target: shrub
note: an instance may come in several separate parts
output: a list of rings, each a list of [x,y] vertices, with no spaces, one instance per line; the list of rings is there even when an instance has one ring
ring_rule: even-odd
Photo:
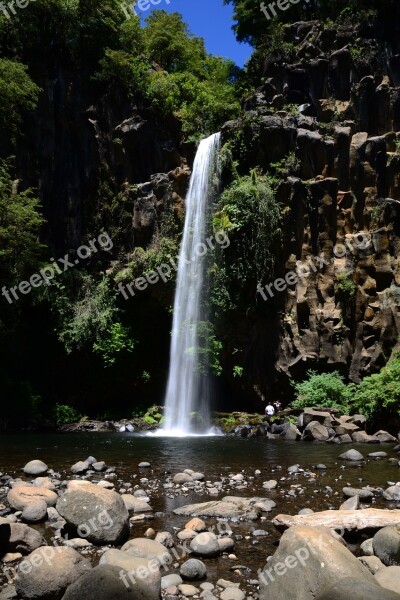
[[[67,405],[56,404],[53,410],[54,418],[58,424],[65,424],[74,423],[80,421],[81,416],[77,410],[71,406]]]
[[[313,406],[328,408],[337,409],[344,413],[348,412],[352,395],[352,385],[346,386],[342,376],[337,372],[319,374],[311,370],[307,372],[307,379],[302,382],[294,384],[297,396],[296,400],[290,406],[295,409],[301,409]]]
[[[400,357],[396,356],[386,366],[382,368],[381,372],[367,377],[358,385],[355,388],[353,403],[353,411],[362,413],[370,420],[374,420],[383,416],[387,418],[400,416]]]

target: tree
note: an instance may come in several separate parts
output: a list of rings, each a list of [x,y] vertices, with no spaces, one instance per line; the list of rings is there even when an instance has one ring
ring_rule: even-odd
[[[0,58],[0,96],[1,100],[0,123],[0,130],[5,130],[15,135],[19,129],[24,114],[29,111],[33,111],[36,107],[40,89],[31,79],[27,73],[27,66],[4,58]]]

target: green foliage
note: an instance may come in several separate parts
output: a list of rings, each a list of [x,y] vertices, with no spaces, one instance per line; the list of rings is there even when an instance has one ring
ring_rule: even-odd
[[[147,410],[143,417],[143,421],[147,424],[161,424],[163,417],[161,410],[161,406],[153,405],[152,407]]]
[[[222,374],[222,367],[220,361],[220,356],[223,346],[221,342],[216,337],[214,326],[210,321],[202,321],[198,323],[197,330],[199,345],[198,368],[201,373],[206,374],[210,371],[215,375],[218,376]]]
[[[244,370],[243,367],[235,365],[233,368],[233,377],[237,377],[241,378],[243,375]]]
[[[355,296],[357,291],[357,287],[352,278],[349,274],[345,273],[340,273],[337,277],[338,286],[338,290],[343,297],[348,300]]]
[[[213,303],[216,308],[225,311],[235,307],[248,308],[254,300],[254,292],[258,282],[262,282],[273,276],[275,260],[282,239],[280,207],[276,200],[268,178],[253,171],[252,175],[238,178],[222,193],[214,218],[214,229],[224,227],[230,241],[229,247],[221,251],[212,270],[213,280],[212,293]]]
[[[24,115],[28,112],[33,111],[36,107],[40,89],[31,79],[27,73],[27,66],[4,58],[0,58],[0,96],[1,100],[0,123],[0,130],[7,130],[14,134],[19,130]]]
[[[136,97],[139,95],[144,95],[144,91],[149,84],[149,77],[150,65],[141,57],[132,56],[127,51],[106,49],[104,57],[100,61],[99,66],[99,70],[94,77],[94,79],[108,84],[110,88],[118,87],[125,91],[131,97]]]
[[[380,372],[364,378],[361,383],[354,387],[354,392],[352,404],[352,408],[353,412],[358,412],[364,415],[370,420],[376,420],[383,416],[387,419],[400,416],[400,357],[397,355],[382,368]]]
[[[105,366],[109,367],[115,364],[123,351],[132,352],[135,346],[135,342],[132,338],[132,334],[129,328],[123,326],[120,322],[116,322],[109,327],[98,341],[94,342],[93,347],[94,352],[99,354],[101,357]]]
[[[319,374],[311,370],[307,372],[307,379],[299,383],[293,383],[297,396],[295,401],[290,405],[294,409],[301,409],[314,406],[319,407],[337,409],[344,413],[348,413],[352,396],[352,391],[351,386],[346,386],[343,377],[337,372]]]
[[[40,257],[44,247],[38,240],[39,231],[44,221],[40,213],[40,202],[34,195],[32,190],[18,191],[18,182],[13,180],[10,173],[11,169],[9,164],[4,161],[0,161],[0,281],[5,283],[18,281],[28,274],[32,274],[38,266]]]
[[[79,422],[81,420],[81,416],[79,412],[74,408],[68,405],[62,405],[57,403],[53,410],[53,414],[55,419],[58,424],[67,424]]]

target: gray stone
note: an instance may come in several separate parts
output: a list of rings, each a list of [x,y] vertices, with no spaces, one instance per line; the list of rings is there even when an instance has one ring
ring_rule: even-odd
[[[374,576],[380,569],[385,569],[388,567],[385,567],[378,557],[374,556],[363,556],[359,557],[359,559],[368,569]]]
[[[374,555],[373,546],[373,538],[368,538],[368,539],[361,543],[360,545],[360,549],[364,556],[372,556]]]
[[[358,495],[354,495],[356,496],[349,497],[346,501],[341,504],[339,510],[358,510],[360,507],[360,498]]]
[[[263,488],[267,490],[267,491],[271,491],[277,488],[278,482],[275,480],[270,480],[263,483]]]
[[[45,545],[45,541],[43,537],[39,532],[25,524],[1,522],[0,527],[0,552],[19,552],[23,554],[29,554],[41,546]]]
[[[198,589],[191,585],[185,584],[180,584],[178,587],[179,592],[184,596],[186,597],[190,597],[194,596],[198,593]]]
[[[266,565],[264,570],[260,575],[260,600],[287,600],[293,598],[297,600],[310,600],[316,597],[324,588],[337,582],[338,578],[347,577],[354,577],[374,584],[374,579],[372,575],[349,550],[334,537],[328,529],[320,527],[309,527],[300,525],[290,527],[282,536],[278,549]],[[297,559],[290,569],[286,567],[285,561],[289,555]],[[272,574],[273,582],[269,576],[268,573]],[[299,556],[299,549],[304,550]],[[303,555],[303,560],[298,559]],[[282,573],[282,563],[284,569]]]
[[[375,535],[372,542],[374,554],[387,566],[400,564],[400,524],[398,525],[385,527],[379,530]]]
[[[150,468],[151,466],[152,465],[148,462],[142,461],[144,462],[140,462],[138,465],[139,468]]]
[[[60,599],[67,588],[78,578],[91,569],[90,562],[73,549],[65,547],[53,547],[48,546],[39,548],[30,554],[18,567],[18,576],[16,580],[16,592],[26,600],[30,599],[41,600],[56,600]]]
[[[399,600],[399,595],[383,588],[375,582],[367,581],[359,577],[345,577],[326,588],[316,597],[316,600]]]
[[[364,459],[363,455],[355,449],[352,449],[347,451],[339,456],[342,460],[355,461],[363,461]]]
[[[95,544],[117,544],[123,541],[129,534],[129,514],[122,499],[117,493],[92,484],[88,484],[67,490],[58,500],[56,508],[62,517],[70,524],[78,528],[78,534]]]
[[[45,501],[41,499],[35,499],[30,502],[23,508],[21,518],[24,522],[29,523],[35,523],[43,521],[47,516],[47,505]]]
[[[155,595],[160,595],[161,591],[161,575],[158,564],[158,560],[155,564],[151,564],[148,558],[142,558],[134,557],[124,551],[116,549],[110,549],[104,553],[100,560],[100,565],[110,565],[118,567],[128,572],[131,580],[139,580],[145,585],[151,587]]]
[[[107,467],[104,461],[100,461],[100,462],[93,463],[92,468],[97,472],[101,472],[106,470],[107,468]]]
[[[182,484],[191,482],[193,481],[192,476],[186,473],[177,473],[173,478],[173,482],[177,484]]]
[[[189,559],[182,564],[180,568],[180,574],[183,579],[192,581],[204,579],[207,575],[207,569],[204,563],[197,559]]]
[[[373,452],[368,454],[368,457],[373,458],[383,458],[387,457],[387,453],[382,451],[383,452],[379,452],[379,451],[377,452]]]
[[[161,578],[161,589],[164,590],[171,586],[178,586],[183,583],[183,581],[180,575],[176,574],[170,574]]]
[[[7,499],[10,505],[17,511],[23,511],[26,506],[33,501],[40,500],[44,500],[48,506],[54,506],[59,498],[56,493],[43,487],[30,486],[22,485],[18,485],[10,490],[7,495]]]
[[[199,534],[191,541],[190,546],[191,551],[196,555],[204,557],[211,557],[219,555],[221,551],[219,546],[217,537],[213,533],[209,532],[203,532]]]
[[[170,548],[174,546],[174,542],[173,537],[170,532],[159,532],[155,537],[155,541],[161,544],[167,548]]]
[[[84,461],[78,461],[78,462],[74,464],[71,468],[71,472],[74,474],[82,474],[89,470],[90,466],[91,466],[88,462]]]
[[[235,544],[233,539],[229,537],[221,537],[223,538],[218,538],[218,544],[221,552],[229,552],[233,549]]]
[[[220,595],[220,599],[223,600],[244,600],[245,596],[244,592],[238,588],[234,587],[227,587]]]
[[[138,579],[131,580],[127,571],[122,570],[116,566],[103,564],[98,566],[78,579],[74,584],[69,587],[62,600],[151,600],[159,600],[160,595],[155,593],[153,589]]]
[[[143,558],[150,560],[155,559],[161,564],[168,564],[171,560],[171,555],[164,545],[156,541],[145,538],[134,538],[126,542],[122,547],[122,551],[134,557]]]
[[[370,490],[366,488],[359,489],[350,487],[344,487],[342,490],[344,495],[350,498],[357,496],[362,500],[364,500],[369,499],[373,497],[373,492]]]
[[[380,569],[375,573],[375,578],[382,587],[392,591],[400,595],[400,566],[390,566],[384,569]]]
[[[43,475],[47,473],[48,469],[48,467],[43,461],[37,460],[33,460],[29,462],[28,462],[23,469],[24,473],[28,475],[35,476]]]

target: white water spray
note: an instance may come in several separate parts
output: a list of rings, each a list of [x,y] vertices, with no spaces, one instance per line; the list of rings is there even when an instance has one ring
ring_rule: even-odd
[[[210,427],[208,374],[200,368],[200,357],[199,331],[207,316],[203,301],[203,295],[206,282],[207,227],[209,214],[208,210],[212,199],[214,174],[218,174],[217,155],[220,143],[220,133],[201,141],[195,159],[188,194],[186,200],[186,213],[183,237],[180,252],[177,277],[170,356],[170,365],[165,404],[165,424],[159,435],[184,436],[206,431]]]

